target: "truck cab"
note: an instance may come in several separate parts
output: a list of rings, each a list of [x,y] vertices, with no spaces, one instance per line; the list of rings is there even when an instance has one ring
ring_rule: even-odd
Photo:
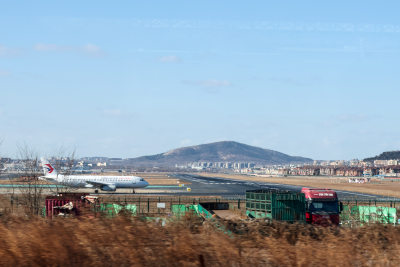
[[[330,189],[322,189],[302,188],[301,193],[305,193],[306,203],[306,222],[311,224],[324,225],[339,225],[339,216],[342,209],[342,204],[338,200],[336,192]]]

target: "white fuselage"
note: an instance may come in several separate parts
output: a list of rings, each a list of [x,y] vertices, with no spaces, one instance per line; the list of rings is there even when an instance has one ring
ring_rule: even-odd
[[[114,191],[118,188],[143,188],[149,185],[147,181],[140,177],[134,176],[105,176],[83,175],[62,175],[58,174],[57,176],[43,176],[44,179],[62,184],[68,186],[75,187],[98,188],[108,191]]]

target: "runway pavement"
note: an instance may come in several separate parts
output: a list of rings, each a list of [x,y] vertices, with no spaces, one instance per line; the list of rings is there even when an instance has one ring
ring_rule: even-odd
[[[246,190],[263,189],[273,189],[286,190],[300,192],[302,187],[302,186],[289,185],[273,183],[264,183],[249,181],[230,179],[218,177],[206,177],[198,175],[186,174],[173,174],[172,176],[183,181],[191,181],[191,194],[200,195],[210,195],[233,196],[244,196]],[[339,200],[369,200],[400,201],[400,199],[391,197],[355,192],[340,190],[334,190],[337,192]]]
[[[273,183],[266,183],[231,179],[218,177],[216,173],[216,177],[207,177],[191,174],[182,174],[176,173],[169,176],[179,179],[180,183],[185,186],[171,185],[153,185],[146,188],[134,189],[137,195],[150,195],[187,196],[191,197],[212,196],[218,196],[226,198],[240,199],[244,199],[246,190],[265,189],[273,189],[286,190],[300,192],[302,186],[289,185]],[[400,201],[400,199],[386,196],[339,190],[335,190],[340,200],[375,201]],[[9,194],[13,192],[19,193],[18,188],[24,186],[0,185],[0,194]],[[132,189],[117,189],[117,192],[110,192],[100,191],[99,195],[132,195]],[[48,185],[42,188],[44,194],[54,194],[55,190],[52,187],[56,185]],[[94,189],[82,188],[73,191],[84,193],[94,193]],[[190,187],[190,191],[186,190]]]

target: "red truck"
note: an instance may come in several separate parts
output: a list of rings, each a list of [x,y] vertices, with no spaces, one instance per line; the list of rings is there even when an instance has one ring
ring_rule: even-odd
[[[311,224],[324,225],[339,225],[340,220],[339,215],[342,210],[342,203],[338,201],[336,192],[330,189],[322,189],[302,188],[301,193],[304,193],[305,195],[307,205],[306,208],[306,222]]]

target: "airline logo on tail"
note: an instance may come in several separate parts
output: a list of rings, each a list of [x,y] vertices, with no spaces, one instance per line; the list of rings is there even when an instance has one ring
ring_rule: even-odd
[[[50,175],[54,170],[54,168],[49,164],[45,164],[46,167],[47,165],[47,170]]]

